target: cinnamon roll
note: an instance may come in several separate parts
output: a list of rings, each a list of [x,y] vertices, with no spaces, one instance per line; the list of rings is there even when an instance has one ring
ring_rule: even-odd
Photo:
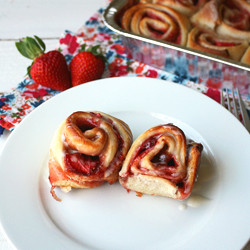
[[[122,186],[128,190],[132,190],[141,193],[165,196],[180,200],[186,199],[191,193],[196,177],[200,161],[203,148],[202,144],[190,141],[187,140],[183,131],[179,128],[171,124],[166,124],[152,127],[137,138],[132,145],[127,155],[119,175],[119,180]]]
[[[193,26],[196,26],[204,29],[208,29],[213,31],[222,36],[240,40],[246,40],[250,43],[250,5],[248,1],[238,0],[232,0],[222,1],[212,0],[208,2],[196,13],[190,19]]]
[[[219,2],[216,0],[212,0],[208,2],[203,6],[203,7],[190,18],[192,25],[197,27],[215,32],[216,27],[219,22],[219,12],[218,14]]]
[[[156,39],[158,39],[185,46],[186,45],[187,37],[189,31],[191,27],[189,20],[186,16],[166,6],[161,5],[157,4],[146,3],[136,5],[128,9],[124,14],[122,18],[121,23],[122,28],[133,33]]]
[[[233,39],[223,38],[214,33],[210,32],[205,32],[200,29],[196,27],[194,28],[193,28],[189,34],[188,38],[187,47],[208,53],[210,53],[219,56],[237,61],[240,61],[241,58],[244,53],[248,47],[248,43],[247,40],[239,40]]]
[[[225,1],[225,3],[220,5],[219,12],[219,17],[221,22],[218,26],[216,30],[218,34],[231,37],[237,39],[245,39],[249,41],[250,42],[250,5],[246,1],[232,0],[230,1]],[[245,3],[244,5],[240,5],[240,3]],[[247,12],[247,8],[248,6],[248,10]]]
[[[189,17],[193,14],[204,5],[207,1],[208,0],[142,0],[139,2],[144,3],[150,3],[164,5],[169,7]]]
[[[49,180],[51,184],[51,191],[52,195],[56,200],[60,200],[55,193],[54,188],[59,187],[66,192],[71,190],[71,188],[92,188],[102,185],[106,180],[110,185],[117,181],[120,169],[127,153],[132,143],[132,134],[130,128],[126,123],[119,119],[104,113],[96,111],[90,112],[84,112],[80,111],[72,114],[65,120],[61,124],[55,133],[50,147],[49,172]]]

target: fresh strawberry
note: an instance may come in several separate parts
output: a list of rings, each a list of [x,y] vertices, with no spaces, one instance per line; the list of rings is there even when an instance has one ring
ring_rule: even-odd
[[[86,45],[84,44],[81,48],[81,49],[77,55],[72,58],[70,65],[70,70],[71,76],[72,86],[76,86],[87,82],[99,79],[102,75],[105,69],[105,63],[106,61],[102,54],[97,51],[98,50],[100,46],[99,45],[91,47],[86,51],[85,50]]]
[[[16,46],[20,53],[24,56],[28,58],[33,60],[32,65],[28,67],[28,75],[37,83],[42,85],[56,90],[63,91],[71,87],[70,72],[69,74],[68,66],[66,62],[65,58],[59,51],[55,50],[50,51],[45,54],[45,45],[43,41],[38,37],[34,35],[35,39],[27,37],[20,41],[16,42]]]

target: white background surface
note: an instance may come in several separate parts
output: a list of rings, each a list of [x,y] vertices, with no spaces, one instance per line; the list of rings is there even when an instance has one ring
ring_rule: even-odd
[[[4,92],[8,91],[12,88],[16,87],[19,82],[21,82],[26,73],[26,70],[32,61],[20,55],[15,46],[15,42],[19,39],[23,37],[36,35],[42,38],[46,44],[47,51],[54,49],[58,42],[58,39],[65,30],[77,31],[99,8],[104,7],[108,2],[104,0],[35,0],[0,0],[0,92]],[[7,241],[0,229],[0,250],[13,249]],[[0,151],[3,146],[7,138],[10,133],[5,130],[4,135],[0,137]]]
[[[77,31],[94,12],[101,7],[105,6],[107,1],[103,0],[34,0],[0,0],[0,92],[8,91],[19,83],[23,78],[26,73],[26,68],[30,65],[31,61],[21,56],[15,46],[15,41],[22,37],[36,35],[44,39],[48,51],[55,48],[59,37],[65,29],[73,31]],[[0,250],[13,249],[0,231]],[[4,135],[0,137],[0,151],[9,134],[9,132],[5,130]],[[248,245],[245,249],[250,249]]]

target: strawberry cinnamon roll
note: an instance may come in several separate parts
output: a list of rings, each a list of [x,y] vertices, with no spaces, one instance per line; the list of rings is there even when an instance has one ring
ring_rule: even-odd
[[[191,23],[195,26],[202,28],[210,29],[211,30],[222,36],[237,39],[250,41],[250,5],[248,1],[238,0],[232,0],[222,1],[212,0],[207,3],[196,13],[191,17]]]
[[[240,5],[239,3],[244,1],[232,0],[228,0],[230,1],[225,1],[225,3],[220,5],[219,12],[219,17],[221,21],[221,22],[217,28],[217,33],[221,35],[228,36],[237,39],[245,39],[249,41],[250,43],[250,8],[249,4],[245,0],[245,5]],[[248,10],[247,8],[248,5]]]
[[[204,5],[207,1],[208,0],[142,0],[139,2],[144,3],[150,3],[164,5],[169,7],[189,17],[193,14]]]
[[[203,6],[203,7],[190,18],[190,20],[193,26],[208,30],[215,32],[217,26],[220,21],[219,20],[219,15],[218,11],[219,7],[219,2],[216,0],[212,0],[208,2]]]
[[[166,6],[161,5],[157,4],[146,3],[136,5],[128,9],[124,14],[121,21],[121,25],[124,29],[133,33],[146,36],[151,38],[158,39],[181,45],[185,46],[187,39],[187,35],[191,27],[189,20],[186,16]]]
[[[223,38],[214,33],[209,32],[205,32],[200,29],[196,27],[190,31],[188,38],[187,47],[208,53],[210,53],[219,56],[237,61],[240,61],[241,58],[244,53],[248,47],[248,43],[247,40],[239,40],[233,39]]]
[[[200,161],[203,148],[202,144],[196,143],[191,141],[187,141],[185,135],[181,129],[171,124],[167,124],[165,125],[160,125],[149,129],[137,138],[132,145],[127,155],[122,168],[119,174],[119,180],[122,186],[128,190],[132,190],[141,193],[165,196],[180,200],[186,199],[191,193],[196,177]]]
[[[67,192],[74,188],[92,188],[102,185],[106,180],[110,185],[118,180],[119,171],[132,142],[132,134],[130,128],[126,123],[119,119],[104,113],[95,111],[91,112],[83,112],[79,111],[72,114],[65,120],[61,124],[55,133],[50,147],[49,172],[49,178],[51,185],[51,193],[56,200],[60,200],[56,195],[54,191],[54,187],[60,187],[63,191]]]

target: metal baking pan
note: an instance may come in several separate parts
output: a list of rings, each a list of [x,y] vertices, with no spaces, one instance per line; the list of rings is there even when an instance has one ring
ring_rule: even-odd
[[[243,94],[249,94],[250,65],[245,64],[211,54],[189,48],[164,41],[147,37],[142,35],[134,34],[121,28],[119,20],[126,9],[137,3],[137,0],[113,0],[105,10],[103,14],[103,19],[106,26],[116,33],[120,35],[123,44],[129,57],[152,66],[171,73],[176,73],[180,76],[186,78],[195,82],[199,82],[216,88],[231,87],[239,87],[239,88]],[[212,83],[207,81],[212,79],[211,78],[215,78]]]

